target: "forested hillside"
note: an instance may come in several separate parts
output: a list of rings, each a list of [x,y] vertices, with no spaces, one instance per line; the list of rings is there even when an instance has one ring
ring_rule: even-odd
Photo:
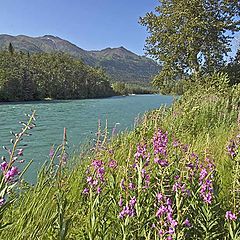
[[[91,98],[113,96],[113,91],[106,75],[102,70],[91,67],[82,62],[62,53],[46,53],[30,54],[19,52],[15,52],[10,44],[9,51],[0,51],[0,100],[3,101],[31,100],[35,100],[47,98],[56,99],[72,99]]]
[[[160,70],[160,66],[156,62],[151,59],[144,56],[140,56],[128,50],[123,47],[113,48],[107,48],[100,51],[89,51],[85,50],[66,40],[60,38],[56,36],[48,35],[43,36],[39,37],[31,37],[23,35],[13,36],[5,34],[0,34],[0,50],[6,50],[11,42],[16,51],[21,51],[27,53],[52,53],[61,52],[66,53],[78,59],[80,59],[85,63],[91,66],[96,67],[100,67],[104,69],[111,78],[115,81],[135,83],[140,83],[149,84],[151,80]]]

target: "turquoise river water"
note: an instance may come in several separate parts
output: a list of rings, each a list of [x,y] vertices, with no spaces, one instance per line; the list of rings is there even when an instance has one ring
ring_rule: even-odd
[[[37,116],[36,126],[32,131],[32,136],[25,137],[23,143],[27,145],[24,150],[25,165],[32,158],[33,162],[26,174],[26,179],[31,182],[37,177],[37,171],[48,158],[50,146],[60,144],[62,140],[63,128],[67,127],[67,135],[69,148],[69,152],[78,149],[80,145],[94,138],[98,125],[98,119],[100,119],[104,127],[107,118],[109,131],[116,125],[118,131],[131,130],[138,116],[149,110],[158,108],[162,105],[170,105],[174,98],[170,96],[152,95],[133,95],[135,96],[116,97],[101,99],[74,100],[56,101],[33,102],[21,103],[6,103],[0,104],[0,146],[11,147],[10,139],[13,138],[9,131],[17,132],[22,128],[19,122],[27,118],[23,114],[36,110],[38,117]],[[0,156],[7,155],[5,150],[1,147],[0,150]]]

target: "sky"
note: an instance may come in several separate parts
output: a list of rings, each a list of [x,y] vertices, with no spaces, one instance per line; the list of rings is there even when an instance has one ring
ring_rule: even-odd
[[[70,41],[82,48],[88,50],[103,49],[109,47],[118,47],[122,46],[138,54],[143,55],[144,44],[147,34],[145,27],[141,26],[138,22],[140,16],[144,16],[147,12],[152,11],[158,4],[158,0],[10,0],[0,0],[1,5],[0,12],[0,33],[4,34],[17,35],[23,34],[33,36],[52,35],[57,36]]]
[[[147,34],[146,28],[140,25],[138,22],[140,16],[144,16],[147,12],[152,11],[158,4],[158,0],[10,0],[0,0],[1,5],[0,12],[0,34],[20,35],[21,34],[32,36],[41,36],[49,34],[60,37],[69,41],[86,50],[98,50],[110,47],[118,47],[122,46],[140,55],[144,55],[144,45]],[[238,39],[233,41],[233,51],[235,51],[240,41],[240,33]]]

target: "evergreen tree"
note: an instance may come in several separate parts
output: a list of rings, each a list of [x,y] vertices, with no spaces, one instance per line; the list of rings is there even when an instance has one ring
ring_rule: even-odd
[[[11,42],[10,42],[8,47],[8,51],[9,51],[12,56],[14,52],[14,48]]]
[[[112,96],[113,92],[108,78],[103,70],[96,69],[86,65],[81,61],[62,53],[43,53],[30,55],[30,54],[15,52],[14,54],[7,51],[2,51],[0,54],[0,100],[4,101],[15,100],[31,100],[47,98],[60,99],[76,99]]]

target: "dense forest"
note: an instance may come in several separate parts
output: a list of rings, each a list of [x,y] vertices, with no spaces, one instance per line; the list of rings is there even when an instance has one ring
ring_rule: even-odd
[[[0,52],[0,101],[36,100],[48,98],[55,99],[72,99],[95,98],[112,96],[114,93],[108,78],[103,70],[91,67],[83,63],[83,62],[63,53],[47,53],[29,54],[21,52],[16,52],[10,43],[8,51],[4,51]]]

